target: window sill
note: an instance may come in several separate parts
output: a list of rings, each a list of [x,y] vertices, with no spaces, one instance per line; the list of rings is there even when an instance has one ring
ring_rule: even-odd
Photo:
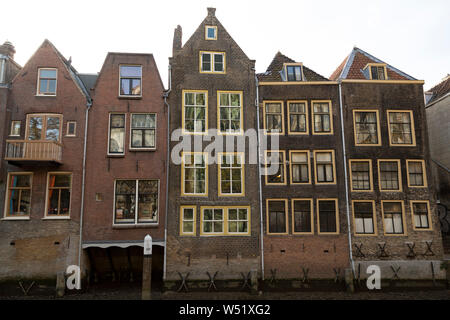
[[[142,99],[142,95],[138,96],[131,96],[133,95],[127,96],[123,96],[119,95],[118,98],[119,99],[133,99],[138,100]]]
[[[156,151],[156,148],[130,148],[129,151],[132,152],[149,152]]]
[[[159,223],[143,223],[141,224],[113,224],[112,228],[115,229],[131,229],[148,228],[155,228],[159,227]]]
[[[4,221],[8,221],[6,220],[13,221],[25,221],[30,220],[30,219],[29,215],[28,217],[5,217],[0,220]]]
[[[125,156],[125,154],[107,154],[107,157],[110,158],[124,158]]]
[[[50,95],[36,94],[35,97],[55,97],[58,95],[54,94],[55,95],[51,94],[52,95],[48,94]]]
[[[70,220],[70,216],[64,216],[48,217],[48,216],[41,219],[43,220]]]

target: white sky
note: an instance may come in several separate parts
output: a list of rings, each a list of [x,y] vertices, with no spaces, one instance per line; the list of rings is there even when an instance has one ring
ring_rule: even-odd
[[[95,73],[99,71],[108,51],[153,53],[163,80],[167,88],[167,72],[168,58],[171,54],[174,28],[179,24],[183,29],[183,43],[188,39],[206,16],[208,6],[217,8],[216,15],[230,34],[251,59],[256,59],[256,72],[265,72],[277,50],[328,78],[351,50],[356,46],[418,79],[425,80],[425,89],[431,88],[450,72],[450,0],[303,0],[278,0],[274,1],[222,0],[120,0],[77,0],[73,1],[53,0],[26,1],[22,0],[6,1],[1,3],[1,17],[0,42],[11,41],[17,50],[15,60],[23,66],[45,38],[49,39],[67,59],[71,55],[73,64],[80,73]]]

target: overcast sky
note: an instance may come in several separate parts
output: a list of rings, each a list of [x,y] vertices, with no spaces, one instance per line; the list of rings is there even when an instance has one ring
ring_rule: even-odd
[[[230,34],[251,59],[255,59],[257,72],[265,71],[277,50],[328,78],[351,50],[356,46],[418,79],[425,80],[425,89],[432,87],[450,72],[450,0],[322,0],[261,0],[257,1],[235,0],[120,0],[89,0],[63,1],[42,0],[36,1],[15,0],[1,2],[1,19],[0,42],[11,41],[17,49],[15,60],[23,66],[46,37],[67,57],[72,56],[73,65],[81,73],[95,73],[99,71],[108,51],[153,53],[163,80],[167,88],[167,72],[168,58],[171,54],[174,28],[179,24],[183,29],[183,44],[188,39],[206,16],[208,6],[217,8],[216,15]]]

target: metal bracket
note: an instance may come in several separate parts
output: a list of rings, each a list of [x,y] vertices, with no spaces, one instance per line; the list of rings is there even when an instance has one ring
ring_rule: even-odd
[[[187,279],[190,273],[188,272],[184,277],[179,271],[178,273],[180,277],[182,282],[178,290],[176,291],[179,292],[184,288],[186,292],[188,292],[188,288],[186,282]]]
[[[302,281],[304,283],[308,282],[308,278],[309,268],[304,268],[302,267],[303,276]]]
[[[413,242],[405,242],[405,243],[409,249],[409,251],[407,255],[408,258],[412,258],[416,257],[416,255],[414,251],[415,245],[415,243]]]
[[[27,289],[25,289],[23,285],[21,280],[20,279],[19,284],[25,296],[29,295],[28,294],[28,293],[35,283],[34,281],[29,285]]]
[[[216,271],[214,275],[213,274],[212,278],[209,272],[206,272],[209,278],[209,284],[208,291],[210,291],[212,287],[216,292],[217,290],[217,288],[215,284],[215,279],[218,273],[218,271]]]
[[[242,272],[241,271],[241,275],[243,279],[243,284],[241,288],[243,290],[247,287],[249,289],[251,289],[250,283],[249,283],[251,272],[250,272],[246,275]]]
[[[433,241],[431,240],[426,240],[425,242],[427,246],[427,249],[425,253],[423,254],[426,256],[433,256],[435,255],[431,248],[433,243]]]
[[[379,249],[378,256],[379,257],[386,257],[390,256],[386,253],[386,243],[377,243]]]
[[[359,247],[357,243],[353,244],[355,245],[357,252],[355,254],[356,257],[365,257],[364,253],[362,251],[363,244],[361,243],[360,243]]]
[[[394,274],[394,279],[400,279],[398,275],[398,271],[399,272],[401,268],[400,265],[396,270],[392,265],[391,268]]]
[[[276,280],[276,273],[277,269],[270,269],[271,275],[270,282],[271,284],[275,282]]]
[[[335,277],[334,282],[337,283],[340,281],[340,277],[341,269],[339,268],[335,269],[337,268],[333,268],[334,274],[335,272]]]

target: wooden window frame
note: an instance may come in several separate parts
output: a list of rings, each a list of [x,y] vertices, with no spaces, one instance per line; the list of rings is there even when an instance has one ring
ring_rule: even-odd
[[[244,197],[245,195],[245,159],[244,152],[219,152],[218,155],[218,195],[224,197]],[[222,179],[221,171],[222,167],[222,156],[236,156],[240,157],[241,161],[241,193],[224,193],[223,194],[221,185]]]
[[[21,131],[22,127],[21,125],[22,121],[20,120],[12,120],[11,123],[10,131],[9,136],[12,137],[20,137],[21,135]],[[13,130],[15,126],[14,125],[15,123],[19,123],[19,134],[13,134]]]
[[[309,112],[308,101],[306,100],[288,100],[287,103],[287,113],[288,131],[288,135],[309,135]],[[291,123],[290,119],[291,113],[289,108],[291,103],[294,104],[299,104],[304,103],[305,105],[306,128],[306,132],[295,132],[291,131]],[[299,113],[293,113],[296,114],[301,114]]]
[[[412,222],[413,230],[416,231],[433,231],[432,217],[430,209],[430,201],[428,200],[410,200],[409,203],[410,203],[410,207]],[[427,208],[427,216],[429,228],[420,228],[416,227],[415,221],[415,217],[414,206],[415,203],[425,203]]]
[[[416,135],[415,131],[414,118],[413,111],[411,110],[395,110],[391,109],[386,111],[387,113],[387,120],[389,139],[389,146],[394,147],[415,147],[416,145]],[[411,144],[393,144],[392,141],[391,126],[389,117],[390,113],[409,113],[410,117],[411,133]]]
[[[267,198],[266,201],[266,234],[269,235],[287,235],[289,234],[288,207],[288,199],[284,198]],[[282,233],[271,233],[270,231],[269,212],[269,203],[272,201],[283,201],[285,204],[285,221],[286,227],[285,225],[286,232]]]
[[[315,135],[334,135],[334,131],[333,112],[333,105],[331,100],[312,100],[311,103],[311,118],[312,124],[311,122],[312,128],[312,134]],[[316,132],[315,129],[315,123],[314,119],[315,115],[314,110],[314,104],[316,103],[328,103],[329,105],[330,126],[330,132]]]
[[[5,200],[3,220],[30,220],[31,212],[32,208],[33,184],[33,179],[34,173],[32,172],[8,172],[7,179],[7,183],[5,187]],[[21,188],[24,189],[30,190],[30,213],[27,215],[20,216],[12,215],[8,213],[8,207],[9,207],[8,203],[10,199],[9,197],[10,183],[11,176],[15,176],[16,175],[26,175],[30,176],[30,187],[28,188]],[[19,202],[20,204],[20,200],[19,198]]]
[[[368,69],[370,80],[379,81],[384,81],[388,80],[387,67],[387,65],[383,63],[369,63],[362,69],[364,70],[368,68]],[[371,67],[383,67],[385,79],[373,79],[373,77]]]
[[[263,130],[265,135],[284,135],[285,133],[285,126],[284,121],[285,123],[284,110],[284,101],[277,100],[267,100],[263,101]],[[278,104],[276,103],[281,104],[281,132],[268,132],[267,129],[266,114],[267,116],[266,109],[266,104]]]
[[[208,90],[182,90],[182,134],[185,135],[208,135]],[[193,94],[203,93],[205,96],[205,128],[204,132],[195,132],[197,131],[191,132],[186,130],[185,125],[185,108],[186,110],[185,97],[186,93],[195,93]]]
[[[58,68],[46,67],[41,67],[43,68],[38,68],[37,85],[37,89],[36,96],[54,97],[57,95],[58,83]],[[40,74],[41,70],[54,70],[56,71],[55,82],[55,92],[53,93],[40,93],[40,81],[41,77]],[[46,79],[54,79],[52,78],[43,78]]]
[[[426,170],[425,160],[421,159],[406,159],[407,183],[408,188],[427,188],[428,186],[428,184]],[[414,186],[410,184],[410,179],[409,164],[413,162],[417,162],[421,163],[422,168],[423,184],[424,185],[418,186]]]
[[[197,206],[195,205],[181,205],[180,208],[180,232],[180,236],[196,236],[196,232],[197,222],[196,224],[197,216]],[[183,223],[185,222],[184,217],[184,209],[192,209],[193,211],[193,221],[192,219],[193,225],[193,232],[185,232],[183,228]]]
[[[209,74],[226,74],[226,52],[208,51],[199,51],[199,71],[200,73]],[[210,54],[211,58],[210,63],[211,67],[211,71],[203,71],[202,67],[203,59],[203,53]],[[215,67],[215,58],[214,60],[215,55],[222,55],[223,59],[223,71],[214,71]]]
[[[349,176],[351,192],[372,192],[374,191],[373,184],[373,176],[372,159],[349,159]],[[369,184],[370,188],[367,190],[357,190],[353,189],[353,187],[352,164],[357,162],[368,162],[369,164]]]
[[[396,237],[403,236],[407,236],[406,222],[405,219],[405,212],[404,201],[402,200],[381,200],[381,210],[382,214],[383,228],[384,236],[392,236]],[[399,234],[400,233],[386,233],[385,216],[384,202],[394,202],[401,203],[402,213],[402,223],[403,233]]]
[[[380,123],[379,110],[377,109],[354,109],[352,110],[353,116],[353,122],[354,142],[355,146],[362,147],[380,146],[382,145],[381,134]],[[376,144],[365,144],[357,143],[356,120],[356,113],[359,113],[357,112],[368,113],[376,113],[377,127],[377,135],[378,143]]]
[[[219,236],[230,236],[234,237],[239,236],[244,236],[246,237],[251,235],[251,207],[246,205],[238,206],[200,206],[200,236],[204,237]],[[221,209],[222,211],[223,217],[222,221],[223,225],[222,232],[217,232],[205,233],[203,228],[204,222],[204,209]],[[229,209],[247,209],[247,232],[236,232],[238,233],[228,231],[228,226],[230,221],[229,218]]]
[[[291,204],[292,224],[292,234],[295,235],[313,235],[314,233],[314,203],[312,198],[292,198],[291,200]],[[295,229],[295,202],[298,201],[309,201],[310,203],[310,211],[311,227],[310,225],[311,231],[309,232],[296,232]]]
[[[139,64],[119,64],[119,79],[118,96],[121,98],[132,98],[130,99],[137,98],[142,98],[143,90],[143,66]],[[122,78],[121,73],[121,67],[140,67],[141,69],[141,75],[139,78],[137,77],[125,77],[123,78],[129,79],[140,79],[140,93],[139,95],[127,94],[129,95],[123,94],[121,94],[122,82],[121,83]]]
[[[379,191],[382,192],[402,192],[403,190],[401,163],[400,159],[378,159],[377,162]],[[399,188],[398,190],[392,189],[382,189],[381,180],[381,176],[380,163],[382,162],[395,162],[397,163],[398,173],[398,182]]]
[[[45,208],[44,219],[48,220],[69,219],[71,214],[73,195],[73,173],[71,172],[66,172],[55,171],[51,172],[48,172],[47,175],[46,181],[47,181],[46,185],[46,189]],[[50,176],[52,175],[70,175],[70,186],[68,189],[70,190],[69,213],[64,215],[58,214],[54,216],[52,215],[48,215],[49,201]],[[57,187],[54,189],[67,189],[67,187]],[[60,207],[60,199],[59,197],[58,203],[58,207]]]
[[[224,91],[218,90],[217,93],[217,131],[219,135],[243,135],[244,131],[244,123],[243,110],[244,112],[243,105],[243,91]],[[239,132],[233,132],[221,131],[220,120],[221,122],[220,113],[220,107],[221,109],[220,100],[220,95],[222,94],[239,94],[240,96],[240,128]],[[229,106],[223,106],[226,107],[231,107]]]
[[[314,159],[314,172],[315,178],[314,176],[314,181],[316,185],[335,185],[337,184],[336,167],[335,154],[335,150],[315,150],[313,151]],[[317,170],[317,158],[316,154],[319,153],[329,153],[331,152],[332,153],[332,157],[333,175],[333,182],[318,182],[317,177],[318,177]]]
[[[353,227],[353,232],[354,236],[369,237],[378,236],[377,220],[376,211],[376,207],[375,200],[352,200],[352,207]],[[356,228],[356,217],[354,204],[359,202],[362,203],[372,203],[372,209],[373,215],[372,213],[372,218],[374,233],[357,233]]]
[[[205,40],[217,40],[218,36],[217,31],[217,26],[207,25],[205,25]],[[215,37],[213,38],[208,37],[208,30],[209,28],[213,28],[215,30],[214,33]]]
[[[311,162],[310,151],[308,150],[289,150],[289,168],[290,174],[289,172],[290,180],[290,184],[293,185],[310,185],[312,184],[311,173]],[[308,182],[294,182],[293,179],[293,171],[292,167],[293,165],[292,154],[294,154],[295,153],[306,153],[308,162],[307,161],[308,169]]]
[[[181,157],[182,155],[181,164],[181,196],[186,197],[207,197],[208,195],[208,153],[206,152],[182,152]],[[205,193],[185,193],[185,155],[196,155],[199,154],[203,155],[205,164]]]
[[[75,121],[67,121],[66,126],[66,137],[76,137],[77,135],[76,136],[77,128],[77,122]],[[73,134],[69,134],[69,132],[70,124],[74,124],[74,132]]]
[[[303,64],[301,63],[284,63],[283,65],[283,69],[285,76],[285,82],[304,82],[305,80],[303,68]],[[288,67],[300,67],[301,75],[301,79],[299,80],[289,80],[288,77]]]
[[[47,128],[47,118],[50,117],[58,117],[59,119],[59,133],[58,140],[55,142],[61,143],[62,139],[63,131],[62,133],[63,121],[63,115],[61,114],[53,113],[55,114],[49,113],[30,113],[32,114],[27,114],[26,118],[25,139],[25,140],[30,141],[54,141],[45,139]],[[29,120],[33,117],[42,117],[43,119],[43,124],[41,132],[41,139],[39,140],[29,140],[28,134],[29,132]]]
[[[134,113],[130,113],[130,126],[129,133],[130,131],[129,138],[129,150],[134,151],[152,151],[156,150],[157,140],[157,113],[153,112],[132,112]],[[154,115],[155,121],[155,127],[153,128],[154,132],[155,142],[154,147],[133,147],[132,144],[132,136],[133,130],[152,130],[152,128],[133,128],[133,115],[144,115]]]
[[[112,112],[108,114],[108,136],[107,151],[107,155],[110,156],[117,156],[121,157],[125,155],[126,145],[126,139],[127,125],[126,127],[127,121],[127,115],[126,113]],[[110,152],[111,134],[111,117],[114,115],[123,115],[124,117],[124,127],[123,148],[123,152]]]
[[[287,181],[286,164],[286,154],[285,156],[286,151],[284,150],[265,150],[264,156],[265,164],[265,184],[268,186],[276,186],[287,185]],[[268,153],[282,153],[283,155],[283,181],[285,182],[279,183],[272,183],[268,182],[268,176],[267,172],[268,166]]]
[[[338,199],[336,198],[317,198],[316,201],[317,224],[317,233],[320,235],[336,235],[340,234],[339,216],[339,212]],[[335,203],[335,209],[336,215],[335,213],[336,219],[336,232],[322,232],[320,229],[320,209],[319,202],[321,201],[334,201]]]

